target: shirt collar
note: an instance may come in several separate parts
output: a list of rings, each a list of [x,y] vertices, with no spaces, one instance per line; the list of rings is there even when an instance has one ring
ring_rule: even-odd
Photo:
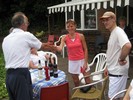
[[[19,28],[14,28],[12,32],[11,33],[21,32],[25,32],[21,29]]]

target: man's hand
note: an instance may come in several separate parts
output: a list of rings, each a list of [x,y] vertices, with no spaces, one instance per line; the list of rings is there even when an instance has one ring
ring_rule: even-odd
[[[107,67],[104,72],[104,75],[107,76],[108,76],[108,72]]]
[[[124,60],[119,59],[118,61],[121,66],[126,64],[127,62],[128,61]]]
[[[57,50],[57,46],[53,45],[49,45],[51,46],[51,50],[50,48],[51,52],[55,53]]]
[[[49,51],[53,52],[57,51],[57,47],[55,45],[51,45],[48,43],[43,43],[41,47],[41,50],[45,51],[46,50],[51,50]]]

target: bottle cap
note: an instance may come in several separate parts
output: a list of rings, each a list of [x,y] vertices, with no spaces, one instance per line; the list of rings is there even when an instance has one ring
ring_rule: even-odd
[[[38,63],[41,64],[41,60],[39,60]]]

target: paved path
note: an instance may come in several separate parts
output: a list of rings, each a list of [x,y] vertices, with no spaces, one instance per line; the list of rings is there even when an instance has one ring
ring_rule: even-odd
[[[67,57],[63,58],[61,57],[63,56],[58,55],[59,60],[58,58],[58,60],[59,64],[58,62],[59,66],[58,64],[59,68],[60,69],[66,72],[66,73],[69,83],[70,97],[72,93],[73,94],[72,88],[74,87],[73,81],[69,73],[68,72],[68,65],[67,61],[68,63]],[[133,57],[130,57],[130,63],[129,74],[129,78],[127,83],[127,87],[128,87],[130,83],[133,78]],[[89,55],[89,62],[91,62],[93,57],[95,56],[93,55]],[[107,98],[107,93],[108,87],[106,90],[106,94],[105,92]],[[91,70],[94,70],[93,66]],[[106,98],[105,100],[107,100]]]
[[[68,72],[68,62],[67,57],[63,58],[62,57],[60,54],[57,54],[58,58],[58,65],[59,69],[63,70],[66,74],[67,76],[67,78],[69,82],[70,98],[71,96],[71,94],[73,94],[72,88],[74,87],[73,81],[69,73]],[[133,57],[130,57],[130,64],[129,75],[129,79],[127,84],[127,88],[129,86],[130,82],[133,77]],[[93,55],[89,55],[89,62],[91,62],[93,57],[95,56]],[[1,99],[4,100],[9,100],[7,99]],[[107,89],[105,90],[107,91]],[[106,93],[107,96],[107,92]],[[93,70],[93,69],[92,68],[92,70]],[[106,98],[106,100],[107,100],[107,99]]]

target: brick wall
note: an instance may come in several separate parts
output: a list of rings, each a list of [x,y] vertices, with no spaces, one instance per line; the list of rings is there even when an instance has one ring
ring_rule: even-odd
[[[101,23],[100,18],[103,14],[104,12],[109,11],[113,11],[114,13],[115,9],[114,8],[104,9],[102,8],[97,11],[98,19],[98,30],[94,30],[82,31],[77,31],[83,33],[85,37],[87,43],[91,42],[95,42],[96,40],[97,35],[100,35],[100,33],[103,37],[104,35],[104,41],[107,42],[109,37],[110,33],[109,31],[105,29],[104,25]]]

